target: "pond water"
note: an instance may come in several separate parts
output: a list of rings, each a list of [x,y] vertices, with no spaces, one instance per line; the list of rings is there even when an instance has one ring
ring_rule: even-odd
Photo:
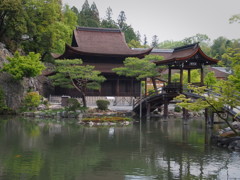
[[[17,179],[26,180],[30,179],[33,180],[146,180],[157,179],[161,180],[170,179],[236,179],[240,178],[240,152],[233,152],[210,145],[209,140],[210,132],[205,127],[203,120],[191,120],[188,125],[182,125],[182,119],[170,119],[166,122],[159,120],[153,120],[141,123],[137,122],[132,125],[124,127],[86,127],[78,125],[73,121],[41,120],[26,119],[14,117],[6,117],[0,119],[0,180],[13,180]]]

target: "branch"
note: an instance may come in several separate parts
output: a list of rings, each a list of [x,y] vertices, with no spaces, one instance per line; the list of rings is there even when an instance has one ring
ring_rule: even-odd
[[[227,124],[236,135],[240,135],[238,133],[228,121],[227,119],[222,117],[216,108],[205,98],[206,102],[213,108],[219,117],[227,123]]]

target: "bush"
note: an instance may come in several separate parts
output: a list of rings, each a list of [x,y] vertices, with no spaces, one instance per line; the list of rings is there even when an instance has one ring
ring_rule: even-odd
[[[77,99],[73,98],[69,98],[68,100],[68,104],[66,108],[66,109],[70,111],[74,111],[81,108],[81,104],[79,103]]]
[[[109,101],[105,100],[97,100],[96,102],[98,109],[103,110],[107,110],[110,103]]]
[[[180,106],[175,106],[174,111],[175,112],[181,112],[182,110]]]
[[[35,108],[39,106],[41,103],[41,97],[42,99],[41,94],[40,96],[38,92],[28,92],[23,101],[23,110],[35,110]]]

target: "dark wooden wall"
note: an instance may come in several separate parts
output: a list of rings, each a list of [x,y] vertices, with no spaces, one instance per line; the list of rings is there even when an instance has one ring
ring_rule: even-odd
[[[124,77],[120,77],[115,75],[111,76],[108,75],[108,77],[104,76],[108,79],[106,81],[101,84],[101,89],[99,90],[87,90],[86,93],[87,96],[132,96],[136,97],[140,96],[140,81],[138,81],[132,78]],[[54,95],[60,95],[58,96],[64,95],[68,95],[72,97],[81,97],[81,94],[75,89],[68,89],[59,87],[55,87],[55,91]]]

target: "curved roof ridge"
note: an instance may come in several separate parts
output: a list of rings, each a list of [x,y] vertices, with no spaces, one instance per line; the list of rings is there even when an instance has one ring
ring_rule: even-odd
[[[77,27],[76,30],[92,31],[101,32],[121,32],[121,30],[117,28],[102,28],[88,27]]]

